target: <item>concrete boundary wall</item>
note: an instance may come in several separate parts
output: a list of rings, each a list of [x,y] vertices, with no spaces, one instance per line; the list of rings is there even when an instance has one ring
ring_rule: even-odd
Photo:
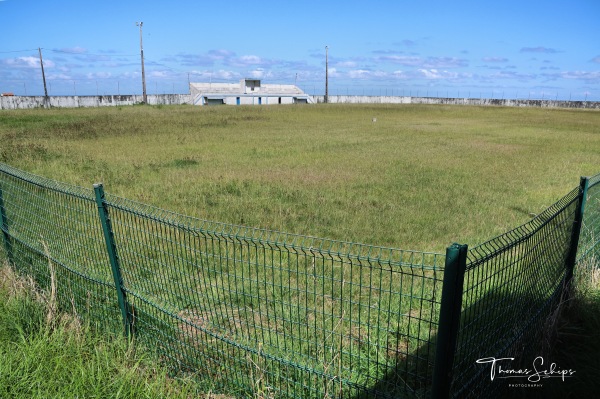
[[[442,98],[420,97],[396,96],[359,96],[345,95],[331,96],[328,96],[328,103],[359,104],[440,104],[463,105],[488,106],[536,107],[563,108],[600,109],[600,102],[594,101],[567,101],[545,100],[530,100],[471,98]],[[324,103],[324,96],[314,96],[315,103]]]
[[[539,107],[558,108],[600,109],[600,101],[574,101],[495,99],[477,98],[443,98],[396,96],[364,96],[338,95],[328,97],[328,103],[349,104],[441,104],[487,106]],[[142,100],[142,95],[112,95],[108,96],[50,96],[47,100],[42,96],[6,96],[0,97],[0,109],[25,109],[51,107],[64,107],[68,108],[85,107],[122,106],[140,104]],[[169,105],[192,104],[193,100],[190,94],[165,94],[163,95],[147,95],[149,105]],[[324,96],[312,96],[315,103],[324,103]]]
[[[71,108],[86,107],[120,106],[140,104],[143,98],[142,95],[107,95],[105,96],[49,96],[47,99],[43,96],[4,96],[0,97],[0,109],[23,109],[59,107]],[[168,105],[191,104],[192,100],[189,94],[167,94],[163,95],[147,95],[148,104],[153,105]]]

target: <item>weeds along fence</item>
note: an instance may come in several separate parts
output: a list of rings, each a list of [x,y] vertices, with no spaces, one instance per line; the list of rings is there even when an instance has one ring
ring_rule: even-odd
[[[571,276],[576,261],[587,262],[598,255],[600,231],[600,175],[587,179],[576,189],[528,223],[472,249],[455,243],[443,254],[401,250],[343,242],[199,220],[106,194],[100,184],[89,190],[45,179],[0,163],[0,213],[4,256],[22,273],[33,276],[41,287],[56,284],[58,306],[100,330],[135,336],[137,343],[155,351],[158,358],[176,372],[193,373],[209,390],[239,397],[353,398],[490,396],[503,390],[499,383],[489,381],[489,366],[476,363],[476,359],[514,355],[525,356],[539,339],[535,331],[543,331]]]

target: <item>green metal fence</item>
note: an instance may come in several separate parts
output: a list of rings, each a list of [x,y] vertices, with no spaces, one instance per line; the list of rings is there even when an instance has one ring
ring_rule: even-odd
[[[531,332],[543,324],[561,295],[580,242],[578,260],[591,259],[598,251],[600,175],[594,177],[527,224],[470,250],[464,245],[451,245],[445,255],[377,247],[204,221],[106,194],[100,184],[89,190],[52,181],[0,164],[0,211],[4,254],[19,271],[33,276],[43,288],[55,278],[60,308],[107,332],[133,334],[138,342],[156,351],[157,357],[175,372],[193,372],[213,390],[238,397],[263,396],[308,398],[339,397],[349,398],[394,397],[459,397],[496,392],[497,386],[485,379],[485,368],[474,362],[480,357],[522,353],[523,345],[536,339]],[[587,204],[579,239],[577,214]]]
[[[541,333],[547,332],[546,321],[560,299],[569,269],[568,261],[578,203],[578,190],[574,190],[568,195],[526,224],[469,250],[464,280],[463,307],[453,368],[452,397],[496,397],[507,386],[506,381],[498,378],[492,381],[490,375],[490,364],[479,364],[476,360],[493,357],[498,358],[514,358],[516,362],[509,364],[512,368],[522,364],[530,364],[535,357],[540,354]]]
[[[578,249],[577,259],[578,263],[588,267],[600,267],[600,173],[596,176],[589,178],[587,187],[585,193],[584,213],[580,239]]]
[[[425,395],[431,382],[444,255],[361,245],[203,221],[105,194],[99,185],[94,191],[69,186],[0,165],[0,183],[7,258],[23,272],[33,275],[43,287],[49,280],[48,257],[56,267],[60,307],[111,331],[131,331],[142,342],[156,349],[158,357],[175,370],[193,371],[213,384],[213,392],[228,392],[242,397],[265,391],[279,397],[368,397],[379,394]]]

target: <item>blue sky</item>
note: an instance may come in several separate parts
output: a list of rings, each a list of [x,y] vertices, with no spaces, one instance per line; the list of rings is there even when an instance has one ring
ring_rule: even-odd
[[[329,48],[329,94],[352,94],[593,100],[600,101],[600,0],[545,1],[529,0],[379,1],[312,1],[148,1],[128,0],[84,1],[0,0],[0,92],[10,91],[20,95],[41,95],[43,91],[38,49],[42,49],[49,95],[138,94],[142,92],[138,20],[142,21],[147,93],[188,93],[188,79],[193,82],[234,82],[247,77],[262,79],[263,83],[296,84],[311,94],[323,94],[325,85],[325,45]]]

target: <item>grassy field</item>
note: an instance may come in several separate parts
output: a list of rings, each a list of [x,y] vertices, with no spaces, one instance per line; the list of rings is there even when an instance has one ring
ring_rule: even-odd
[[[108,192],[204,219],[386,246],[441,251],[452,241],[476,244],[528,220],[577,185],[579,175],[597,173],[600,166],[599,113],[591,111],[443,106],[321,106],[311,107],[133,107],[102,109],[42,110],[5,112],[0,119],[0,161],[52,179],[90,187],[92,182],[103,181]],[[275,356],[310,351],[313,340],[324,344],[310,360],[324,361],[308,367],[326,371],[335,359],[340,359],[339,369],[364,374],[355,365],[378,368],[368,359],[388,359],[424,342],[430,343],[431,326],[419,324],[430,319],[419,299],[431,298],[432,280],[424,282],[411,273],[391,276],[387,268],[346,266],[307,254],[275,250],[278,261],[245,244],[229,253],[225,244],[207,239],[198,253],[205,257],[188,262],[182,251],[163,263],[161,251],[170,247],[168,235],[183,234],[160,227],[167,239],[160,244],[159,227],[145,224],[152,249],[119,247],[123,272],[141,274],[151,289],[135,286],[154,302],[168,301],[167,313],[178,315],[156,331],[149,307],[136,303],[137,323],[148,323],[148,331],[173,334],[190,333],[186,351],[196,354],[193,323],[227,338],[235,330],[237,342],[251,341]],[[40,195],[14,204],[46,214],[50,197]],[[115,228],[125,230],[138,224],[112,213]],[[216,290],[211,300],[199,298],[203,285]],[[261,357],[246,359],[251,367],[238,372],[253,372]],[[71,218],[49,224],[68,231]],[[126,240],[140,232],[127,230],[119,239]],[[382,374],[376,369],[364,371],[368,378]],[[336,341],[340,354],[326,353]],[[77,248],[68,245],[61,250],[73,255]],[[414,299],[388,299],[392,293]],[[391,340],[406,347],[389,348]],[[61,240],[70,240],[62,234],[54,233]],[[35,261],[44,267],[44,256]],[[132,285],[138,280],[127,275]]]
[[[144,352],[123,340],[98,335],[71,316],[53,311],[51,292],[40,290],[31,280],[19,276],[4,262],[0,262],[0,367],[0,396],[4,398],[136,398],[185,398],[200,397],[209,399],[209,395],[198,395],[197,388],[191,379],[173,379],[168,377],[166,371]],[[211,399],[225,398],[212,395]]]
[[[600,112],[554,109],[403,105],[323,105],[313,106],[203,108],[187,106],[3,111],[0,117],[0,161],[49,178],[89,187],[95,182],[103,181],[108,192],[199,218],[322,237],[410,249],[442,251],[452,241],[474,245],[526,221],[576,186],[580,175],[596,174],[600,168]]]

